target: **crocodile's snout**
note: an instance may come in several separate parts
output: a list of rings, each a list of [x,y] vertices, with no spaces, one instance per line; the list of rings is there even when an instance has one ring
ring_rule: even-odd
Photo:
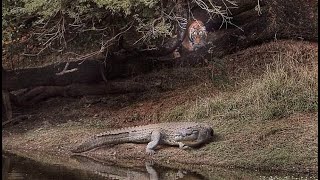
[[[208,130],[209,134],[209,137],[212,138],[213,138],[214,134],[214,132],[212,128],[210,126]]]
[[[202,127],[198,129],[199,131],[198,136],[196,140],[192,142],[185,142],[185,145],[192,147],[198,147],[204,144],[211,142],[213,139],[214,133],[213,129],[209,126],[208,127],[204,126],[206,127]]]
[[[201,131],[203,132],[199,134],[198,141],[202,142],[204,143],[209,142],[213,140],[214,132],[212,128],[211,127],[207,127]]]

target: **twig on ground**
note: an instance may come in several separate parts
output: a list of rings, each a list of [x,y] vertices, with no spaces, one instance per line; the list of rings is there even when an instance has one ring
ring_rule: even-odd
[[[261,0],[258,0],[257,3],[257,7],[256,5],[255,9],[258,13],[258,16],[262,15],[260,3],[259,1]]]
[[[67,62],[64,68],[61,72],[55,74],[58,76],[59,76],[69,73],[79,70],[77,69],[79,68],[75,68],[68,70],[67,69],[69,65],[69,62]]]

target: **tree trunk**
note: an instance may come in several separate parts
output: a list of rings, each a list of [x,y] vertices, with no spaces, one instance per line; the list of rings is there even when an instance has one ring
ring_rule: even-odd
[[[25,105],[37,103],[48,98],[60,96],[65,97],[77,97],[87,95],[99,95],[110,94],[133,93],[137,93],[149,90],[153,85],[148,86],[144,84],[135,82],[126,81],[111,82],[105,83],[103,82],[95,84],[72,84],[65,86],[40,86],[33,89],[24,93],[16,95],[15,102],[18,105]]]
[[[105,63],[101,60],[92,60],[68,62],[64,62],[57,65],[56,64],[36,68],[20,69],[12,71],[2,71],[2,88],[11,91],[27,88],[32,88],[42,86],[66,86],[72,84],[93,84],[112,79],[124,78],[151,71],[155,66],[152,62],[145,58],[140,58],[144,60],[131,59],[126,57],[122,58],[117,57],[113,57]],[[160,62],[160,64],[164,64],[168,62]]]
[[[2,90],[2,113],[3,111],[2,116],[2,120],[10,121],[12,118],[12,108],[10,98],[9,92],[6,90]]]

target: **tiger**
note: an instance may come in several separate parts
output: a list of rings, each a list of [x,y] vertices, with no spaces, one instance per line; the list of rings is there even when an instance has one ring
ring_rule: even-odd
[[[207,31],[205,26],[203,22],[195,19],[188,22],[185,29],[183,30],[181,29],[180,33],[177,34],[178,38],[174,45],[173,45],[169,48],[162,48],[154,50],[144,51],[140,51],[139,55],[140,54],[143,54],[147,56],[151,56],[155,57],[164,56],[171,54],[173,55],[174,59],[181,57],[180,53],[181,51],[181,46],[189,51],[194,51],[201,47],[205,46],[206,44],[207,35]],[[128,52],[127,48],[125,48],[123,44],[123,38],[120,42],[121,46],[127,50]]]
[[[200,48],[201,47],[205,46],[207,37],[207,33],[206,28],[203,22],[199,20],[191,20],[187,25],[184,36],[182,44],[182,46],[188,50],[189,51],[194,51]]]

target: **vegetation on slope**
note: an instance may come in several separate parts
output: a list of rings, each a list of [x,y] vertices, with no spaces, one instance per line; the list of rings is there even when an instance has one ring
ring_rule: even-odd
[[[214,161],[218,162],[224,165],[228,164],[232,164],[236,166],[266,169],[289,169],[299,171],[308,171],[308,168],[304,169],[304,167],[317,167],[317,121],[318,101],[318,77],[317,56],[314,52],[294,51],[290,50],[282,51],[272,63],[268,64],[261,75],[245,79],[239,82],[234,86],[214,96],[206,98],[202,98],[193,103],[189,103],[179,106],[168,112],[162,118],[166,121],[180,121],[184,120],[197,121],[203,121],[211,123],[217,134],[216,141],[206,146],[200,151],[195,152],[195,154],[212,157]],[[246,73],[246,77],[251,76]]]
[[[167,116],[166,118],[171,120],[188,119],[202,119],[206,118],[219,119],[239,119],[261,121],[285,117],[295,113],[304,112],[316,112],[318,109],[318,80],[317,76],[318,72],[315,65],[311,67],[303,66],[301,68],[301,63],[289,58],[276,60],[275,62],[267,66],[266,70],[261,77],[246,80],[238,84],[230,90],[221,93],[215,97],[200,99],[195,105],[183,107],[179,107]]]

